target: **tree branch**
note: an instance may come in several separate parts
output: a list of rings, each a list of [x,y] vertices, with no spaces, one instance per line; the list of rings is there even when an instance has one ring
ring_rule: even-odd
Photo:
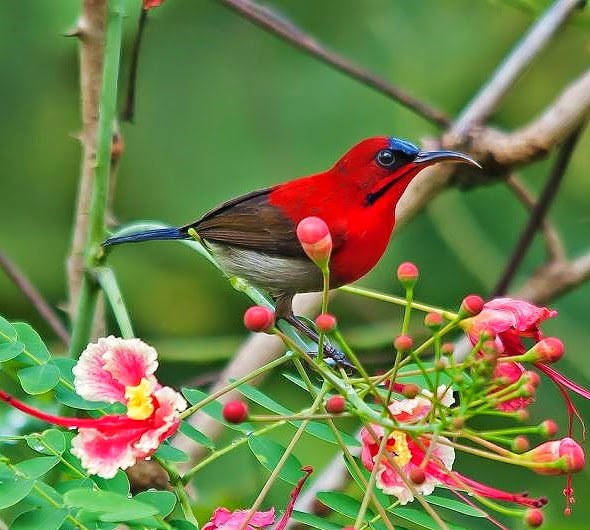
[[[553,261],[566,258],[565,251],[559,235],[557,231],[546,217],[541,221],[540,229],[543,233],[547,254],[549,261]],[[536,204],[537,200],[524,184],[515,174],[511,174],[506,180],[507,187],[513,191],[516,196],[520,201],[528,210],[532,211]]]
[[[58,315],[54,311],[41,294],[18,267],[0,249],[0,267],[4,270],[6,274],[31,303],[37,311],[66,346],[68,346],[70,339],[69,334]]]
[[[492,292],[491,297],[499,296],[505,293],[533,240],[534,236],[548,211],[550,206],[554,199],[569,163],[575,147],[582,131],[582,126],[573,132],[562,146],[556,161],[550,172],[545,186],[537,202],[531,212],[530,218],[519,239],[508,263],[496,286]]]
[[[488,82],[476,95],[472,101],[464,109],[454,125],[454,131],[459,135],[465,134],[473,125],[483,122],[495,109],[511,87],[531,62],[547,44],[575,8],[583,4],[578,0],[556,0],[529,30],[517,44],[512,52],[501,63]]]
[[[343,56],[328,49],[322,45],[312,36],[277,14],[270,8],[266,6],[262,7],[249,0],[220,0],[224,5],[263,29],[277,36],[284,41],[299,49],[350,77],[370,87],[401,104],[424,118],[440,126],[449,126],[450,120],[448,116],[434,107],[419,100],[404,90],[392,84],[349,60]]]

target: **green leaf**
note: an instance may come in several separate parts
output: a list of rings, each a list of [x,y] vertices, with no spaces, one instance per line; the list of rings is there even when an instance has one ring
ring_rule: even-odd
[[[277,414],[286,415],[293,415],[293,412],[272,399],[259,390],[247,384],[241,384],[236,390],[243,395],[252,401]],[[231,383],[236,380],[230,380]]]
[[[16,477],[18,478],[4,480],[0,481],[0,509],[8,508],[8,507],[13,506],[29,494],[34,484],[34,480],[30,479],[25,479]]]
[[[361,492],[364,492],[370,477],[370,473],[365,469],[360,459],[354,458],[355,461],[360,472],[364,478],[364,482],[346,457],[342,455],[345,464],[351,476],[359,488]],[[387,508],[391,503],[388,496],[384,494],[380,489],[374,487],[374,493],[377,499],[384,508]]]
[[[21,342],[16,342],[12,343],[10,342],[6,342],[0,345],[0,362],[4,362],[12,359],[16,357],[22,353],[25,349],[25,345]]]
[[[320,492],[317,494],[317,498],[322,504],[343,515],[350,518],[355,519],[357,516],[361,506],[361,502],[343,493],[327,491],[328,492]],[[365,515],[365,521],[370,519],[374,516],[368,509]]]
[[[40,507],[24,513],[15,519],[10,526],[11,530],[59,530],[69,513],[68,509],[61,509],[54,507]]]
[[[246,434],[253,432],[255,429],[251,423],[245,422],[238,424],[234,424],[224,421],[222,413],[223,405],[217,401],[213,401],[202,408],[201,410],[218,421],[230,428]],[[193,405],[197,404],[208,397],[208,394],[197,389],[182,388],[182,392],[186,399]]]
[[[19,341],[24,343],[29,354],[34,358],[35,358],[38,364],[46,364],[51,358],[50,353],[38,334],[29,324],[18,322],[13,324],[17,333]],[[30,360],[28,360],[28,361],[30,365]]]
[[[423,498],[429,503],[438,506],[446,508],[453,511],[474,517],[480,517],[482,518],[487,517],[486,513],[482,510],[455,499],[450,499],[443,497],[432,495],[430,495]]]
[[[283,378],[284,377],[307,392],[309,392],[306,383],[300,378],[292,374],[288,373],[282,373]],[[318,387],[314,385],[313,387],[315,391],[316,394],[320,393],[322,390]]]
[[[108,491],[91,491],[84,488],[71,490],[64,494],[64,503],[69,506],[83,509],[98,515],[98,519],[105,522],[127,521],[151,516],[158,513],[158,509],[153,506],[131,499],[124,495]]]
[[[66,448],[65,436],[62,432],[56,429],[50,429],[38,434],[33,434],[25,436],[26,443],[34,450],[40,453],[49,455],[62,454]]]
[[[174,530],[199,530],[197,526],[196,526],[192,523],[188,521],[175,519],[175,520],[170,521],[170,524]]]
[[[99,489],[106,491],[109,491],[123,495],[128,496],[130,492],[130,484],[129,479],[125,472],[119,469],[114,477],[107,479],[97,476],[93,476],[92,479]]]
[[[53,359],[53,363],[59,368],[61,377],[73,386],[74,380],[72,369],[77,363],[77,361],[68,357],[59,356]]]
[[[33,366],[20,369],[17,374],[22,386],[23,390],[29,394],[42,394],[52,389],[59,383],[60,371],[53,363],[49,363],[39,366]]]
[[[15,342],[17,339],[17,332],[13,326],[7,320],[0,316],[0,343],[9,342]]]
[[[28,478],[36,478],[40,477],[57,465],[60,460],[58,456],[47,456],[43,457],[37,457],[19,462],[15,467]]]
[[[155,453],[155,455],[164,460],[171,462],[186,462],[190,460],[189,455],[183,451],[166,443],[162,443]]]
[[[411,530],[440,530],[440,526],[430,515],[425,512],[410,508],[396,507],[387,510],[392,514],[392,522],[396,525],[401,525]],[[467,530],[463,527],[446,521],[445,522],[449,530]]]
[[[285,452],[285,448],[273,440],[254,435],[248,437],[248,444],[255,457],[268,471],[274,471],[280,459]],[[290,454],[283,467],[279,473],[279,477],[286,482],[295,485],[303,475],[300,463],[294,455]]]
[[[86,400],[73,391],[61,386],[56,389],[55,397],[58,402],[75,409],[88,410],[97,410],[106,408],[109,404],[105,402],[98,402]]]
[[[56,491],[62,494],[73,489],[79,489],[83,488],[88,489],[94,489],[96,486],[91,478],[77,478],[79,479],[66,480],[62,480],[58,482],[55,486]]]
[[[302,523],[316,529],[321,530],[342,530],[342,525],[336,523],[328,520],[325,518],[314,515],[308,513],[297,511],[293,511],[291,518],[295,521]]]
[[[179,431],[183,434],[199,444],[204,446],[210,449],[215,449],[215,445],[213,441],[207,436],[199,431],[194,427],[187,421],[183,420],[180,425]]]
[[[177,499],[174,493],[167,491],[145,491],[138,494],[133,498],[136,500],[153,506],[158,509],[158,513],[161,517],[165,517],[171,513],[175,506]]]
[[[331,443],[338,444],[338,442],[330,427],[326,424],[315,421],[310,421],[306,428],[306,432],[318,438]],[[360,447],[361,445],[360,441],[347,433],[339,431],[344,442],[349,446],[356,447]],[[301,421],[292,421],[291,424],[298,426]]]

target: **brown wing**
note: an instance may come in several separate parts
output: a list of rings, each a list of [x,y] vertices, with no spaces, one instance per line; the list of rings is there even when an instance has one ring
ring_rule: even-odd
[[[277,208],[269,204],[268,197],[272,188],[267,188],[241,196],[226,202],[205,214],[202,218],[193,223],[182,228],[183,232],[193,227],[204,240],[264,252],[269,254],[293,257],[305,257],[303,250],[297,239],[294,223]]]

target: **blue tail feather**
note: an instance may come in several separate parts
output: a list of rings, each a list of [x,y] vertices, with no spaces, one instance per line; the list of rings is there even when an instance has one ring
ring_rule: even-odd
[[[181,229],[176,227],[174,228],[170,228],[154,229],[132,234],[114,237],[108,239],[103,242],[101,246],[105,247],[125,243],[139,242],[153,240],[165,240],[184,239],[189,238],[188,234]]]

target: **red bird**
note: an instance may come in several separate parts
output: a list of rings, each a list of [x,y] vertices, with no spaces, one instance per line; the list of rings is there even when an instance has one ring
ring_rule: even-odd
[[[374,137],[362,141],[353,147],[329,170],[240,196],[222,204],[194,222],[181,227],[152,230],[105,240],[104,246],[149,240],[190,239],[188,229],[193,228],[209,248],[222,268],[228,275],[241,277],[268,291],[277,301],[277,317],[291,316],[291,301],[296,292],[322,291],[322,276],[316,265],[306,256],[296,236],[296,226],[307,216],[317,216],[325,221],[331,232],[333,247],[330,263],[330,287],[334,288],[357,280],[373,268],[384,253],[394,227],[396,205],[410,182],[423,168],[444,161],[464,162],[479,167],[471,158],[453,151],[437,151],[423,152],[411,143],[391,137]]]

